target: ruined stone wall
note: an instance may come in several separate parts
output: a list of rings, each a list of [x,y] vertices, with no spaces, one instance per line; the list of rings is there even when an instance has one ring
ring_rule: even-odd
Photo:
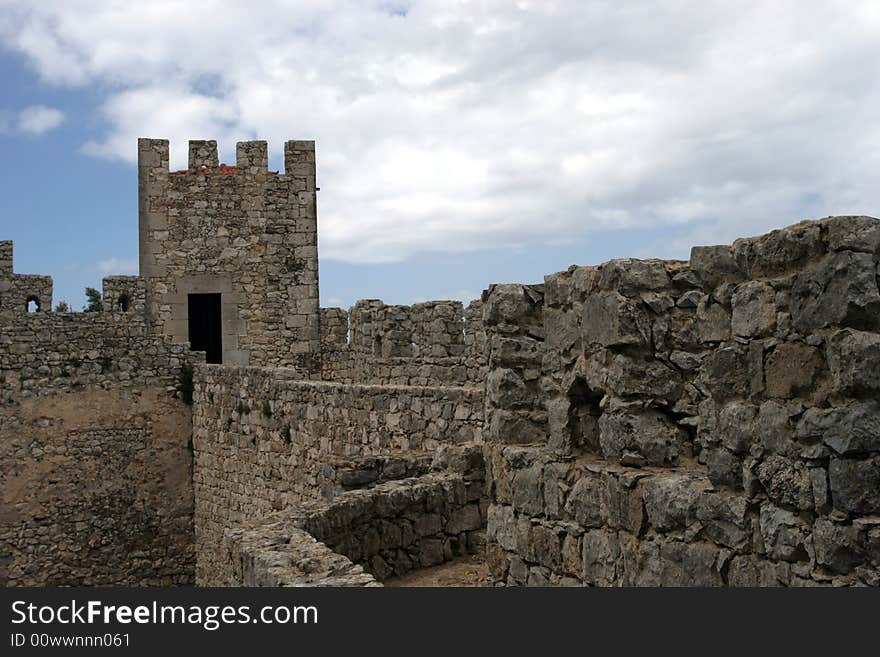
[[[314,142],[290,141],[284,145],[285,173],[269,172],[266,141],[238,142],[236,167],[219,164],[216,141],[190,141],[188,170],[169,173],[169,148],[167,140],[140,139],[139,148],[140,274],[147,282],[147,311],[156,331],[180,343],[187,341],[187,300],[190,293],[221,293],[223,363],[298,367],[305,377],[317,371],[317,357],[320,349],[318,319],[318,273]]]
[[[13,270],[13,242],[8,240],[0,241],[0,315],[9,318],[28,311],[29,302],[32,302],[32,310],[45,312],[52,310],[52,300],[53,286],[51,277],[42,275],[15,274]]]
[[[0,315],[0,483],[3,497],[0,515],[0,582],[4,585],[163,585],[192,584],[194,576],[190,434],[191,409],[177,398],[181,366],[197,356],[152,334],[143,314],[143,283],[133,277],[114,277],[104,280],[105,311],[83,313],[25,312],[21,309]],[[118,301],[126,296],[130,300],[124,311]]]
[[[482,471],[476,476],[437,472],[418,477],[385,483],[372,488],[348,492],[330,501],[306,503],[289,511],[225,532],[223,547],[229,555],[230,571],[224,584],[263,586],[373,586],[391,576],[399,576],[417,568],[435,566],[455,558],[480,551],[484,546],[485,502],[481,501],[483,489]]]
[[[480,442],[483,422],[483,390],[461,387],[376,386],[300,380],[297,370],[277,368],[241,368],[209,365],[198,369],[195,388],[194,421],[196,531],[198,550],[197,579],[203,585],[222,581],[231,567],[221,549],[223,531],[300,503],[420,471],[419,460],[430,456],[441,444]]]
[[[727,246],[694,248],[689,262],[616,260],[597,267],[577,267],[546,277],[544,286],[494,286],[486,296],[485,319],[489,338],[490,366],[487,387],[487,466],[491,504],[488,516],[489,551],[496,580],[514,585],[880,585],[880,405],[877,400],[880,361],[879,220],[862,217],[838,217],[799,225]]]
[[[485,380],[487,360],[485,333],[482,326],[482,301],[474,301],[465,308],[458,301],[433,301],[411,305],[387,305],[378,300],[360,300],[347,312],[338,308],[320,309],[322,367],[320,376],[323,380],[350,383],[428,386],[442,385],[482,387]]]

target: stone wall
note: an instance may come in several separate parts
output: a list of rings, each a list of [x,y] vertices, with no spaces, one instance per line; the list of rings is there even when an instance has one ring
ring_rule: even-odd
[[[30,310],[38,312],[52,311],[52,300],[53,286],[51,276],[15,274],[13,270],[13,242],[8,240],[0,241],[0,316],[5,316],[7,321],[16,315]]]
[[[314,586],[370,586],[393,575],[400,576],[414,569],[438,565],[459,556],[476,553],[484,549],[486,502],[483,497],[484,471],[481,451],[479,445],[440,450],[434,464],[437,471],[418,477],[383,483],[370,488],[344,493],[330,501],[311,502],[225,532],[223,543],[231,567],[223,584],[269,586],[309,585]]]
[[[319,349],[318,274],[314,141],[289,141],[284,144],[285,173],[268,172],[267,144],[263,141],[237,143],[237,166],[219,165],[216,141],[190,141],[188,170],[169,173],[169,141],[142,138],[139,142],[139,181],[140,273],[147,283],[147,311],[156,331],[180,343],[187,341],[187,295],[197,293],[221,293],[223,363],[296,366],[306,375],[316,370]]]
[[[142,283],[130,277],[114,277],[104,282],[107,311],[82,313],[24,312],[23,308],[0,316],[0,477],[3,493],[0,527],[0,583],[7,585],[156,585],[192,584],[194,576],[190,435],[191,409],[178,399],[182,365],[196,356],[151,334],[142,311]],[[131,300],[125,311],[117,301],[125,294]]]
[[[483,390],[461,387],[376,386],[299,380],[297,371],[279,368],[241,368],[211,365],[196,370],[194,417],[196,531],[198,551],[197,580],[204,585],[221,581],[230,568],[221,549],[223,531],[249,520],[345,490],[423,471],[419,459],[429,458],[440,445],[481,441],[483,418]]]
[[[486,296],[485,318],[489,343],[486,448],[491,505],[488,516],[489,549],[495,580],[509,584],[668,585],[880,585],[880,407],[877,401],[880,359],[880,293],[878,287],[880,220],[862,217],[837,217],[798,225],[728,246],[694,248],[689,262],[618,260],[596,267],[576,267],[547,277],[543,286],[494,286]]]
[[[320,315],[322,355],[321,376],[322,380],[352,383],[429,386],[436,385],[482,386],[485,380],[487,360],[485,334],[482,325],[482,301],[472,301],[466,309],[458,301],[432,301],[411,305],[387,305],[379,300],[360,300],[347,312],[338,308],[321,309]]]

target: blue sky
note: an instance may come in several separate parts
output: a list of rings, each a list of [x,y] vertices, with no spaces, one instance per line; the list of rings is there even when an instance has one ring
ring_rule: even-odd
[[[877,3],[682,3],[541,2],[537,4],[412,2],[219,3],[196,12],[191,3],[40,2],[31,6],[0,0],[0,200],[0,239],[14,239],[16,272],[52,274],[58,299],[81,307],[85,285],[99,287],[102,275],[135,272],[137,253],[136,137],[171,138],[173,167],[180,166],[187,139],[216,138],[228,163],[238,139],[267,138],[275,169],[284,139],[317,140],[322,305],[350,306],[358,297],[405,303],[435,298],[473,298],[491,282],[537,282],[547,273],[617,257],[687,257],[691,244],[722,243],[808,218],[847,213],[880,214],[880,117],[880,10]]]

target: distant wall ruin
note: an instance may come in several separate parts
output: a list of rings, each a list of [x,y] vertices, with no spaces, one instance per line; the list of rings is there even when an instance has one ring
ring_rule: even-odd
[[[194,578],[192,469],[190,409],[176,397],[182,365],[199,359],[182,345],[169,345],[150,332],[143,312],[143,289],[135,277],[112,277],[104,280],[104,296],[108,302],[104,311],[82,313],[26,312],[16,302],[14,312],[0,314],[0,478],[3,494],[0,530],[0,581],[5,585],[192,585]],[[125,311],[118,302],[128,297]]]

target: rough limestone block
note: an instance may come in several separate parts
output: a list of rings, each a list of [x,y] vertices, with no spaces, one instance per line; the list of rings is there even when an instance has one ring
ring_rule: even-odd
[[[751,520],[748,513],[748,503],[744,495],[726,492],[705,492],[697,498],[696,517],[703,526],[706,536],[717,544],[736,550],[744,550],[752,541],[752,533]]]
[[[765,371],[766,393],[769,397],[790,398],[808,393],[815,384],[823,365],[822,356],[818,349],[806,345],[802,343],[782,343],[774,348],[772,352],[766,357]]]
[[[539,286],[527,286],[515,284],[502,284],[491,286],[484,301],[483,314],[483,321],[488,326],[503,324],[521,325],[533,321],[540,312],[543,296]]]
[[[880,253],[880,220],[872,217],[860,216],[838,216],[822,221],[827,231],[827,241],[829,249],[833,251],[850,250],[876,254]]]
[[[599,528],[606,522],[606,515],[603,510],[602,498],[604,494],[604,483],[599,476],[594,473],[589,473],[575,482],[568,496],[565,507],[565,511],[580,527],[589,528]]]
[[[607,383],[609,390],[619,397],[637,397],[670,400],[676,399],[680,396],[682,387],[681,375],[674,369],[659,360],[651,360],[647,361],[643,358],[634,358],[621,354],[616,354],[613,358],[611,363],[607,370]]]
[[[663,474],[649,479],[642,484],[645,508],[650,525],[660,533],[685,529],[695,520],[698,501],[703,491],[708,488],[708,481],[703,478],[685,474]]]
[[[628,453],[633,453],[641,457],[646,465],[674,465],[685,450],[687,439],[685,432],[671,422],[661,413],[654,410],[647,409],[639,412],[616,411],[604,413],[599,420],[599,440],[602,453],[605,458],[619,461]]]
[[[718,586],[723,584],[718,566],[718,548],[708,543],[697,543],[689,544],[677,541],[655,540],[640,542],[626,562],[625,585],[644,586]]]
[[[714,438],[730,451],[736,454],[744,454],[748,452],[753,438],[752,423],[757,413],[757,409],[753,404],[742,402],[732,402],[722,407],[718,413],[716,428]]]
[[[817,518],[813,526],[813,539],[817,562],[826,566],[835,572],[845,574],[850,572],[864,561],[866,557],[858,528],[852,525],[845,525],[833,522],[829,518]]]
[[[708,389],[713,399],[719,402],[748,396],[750,388],[750,379],[746,349],[738,345],[718,349],[706,357],[702,362],[700,369],[699,382]]]
[[[757,468],[757,478],[761,483],[769,499],[777,505],[791,507],[803,510],[811,510],[813,506],[813,496],[812,485],[807,467],[800,461],[786,458],[780,455],[772,454],[765,458]]]
[[[880,401],[855,401],[844,407],[827,409],[811,408],[806,410],[797,425],[798,440],[806,444],[823,442],[836,453],[842,455],[859,454],[867,452],[880,452]]]
[[[529,417],[501,409],[497,409],[491,412],[488,430],[487,441],[492,442],[511,444],[522,444],[545,443],[548,439],[546,422],[535,421]]]
[[[761,506],[759,523],[764,552],[771,558],[789,562],[804,561],[809,558],[808,541],[809,527],[797,514],[766,502]]]
[[[724,282],[734,282],[742,280],[743,275],[733,257],[730,246],[724,245],[716,246],[698,246],[692,248],[690,256],[690,269],[699,277],[706,289],[712,289]]]
[[[816,270],[798,274],[792,289],[792,317],[795,328],[805,334],[825,327],[837,325],[864,330],[880,330],[880,293],[877,286],[875,267],[871,254],[842,251],[827,255]]]
[[[513,492],[513,506],[516,511],[529,515],[536,516],[541,514],[543,510],[542,470],[540,465],[535,465],[518,471],[514,477]]]
[[[597,529],[587,531],[582,538],[582,561],[583,567],[582,578],[585,583],[594,586],[614,586],[619,584],[623,576],[623,563],[620,558],[621,552],[620,543],[617,539],[617,532],[613,532]]]
[[[745,337],[762,337],[770,335],[775,331],[777,317],[776,294],[772,287],[760,281],[751,281],[737,286],[732,298],[732,313],[731,326],[734,335]]]
[[[822,254],[825,248],[819,225],[815,222],[804,222],[754,238],[736,240],[732,246],[733,256],[740,268],[750,276],[755,277],[777,275],[805,265]]]
[[[584,345],[598,345],[604,347],[647,344],[650,333],[650,323],[642,306],[638,303],[612,291],[590,295],[584,300],[581,326]]]
[[[626,296],[632,296],[639,292],[662,290],[670,287],[670,281],[665,262],[660,260],[617,259],[603,264],[600,269],[599,289],[609,291],[617,291]]]
[[[847,512],[865,514],[875,514],[880,513],[880,456],[876,455],[862,460],[843,458],[832,458],[829,465],[829,480],[834,508]]]
[[[743,479],[743,466],[742,457],[736,455],[722,447],[712,447],[705,450],[705,459],[708,477],[713,484],[720,486],[726,486],[738,489],[742,487]]]
[[[513,551],[516,549],[515,530],[515,519],[513,507],[505,505],[500,505],[494,504],[489,506],[487,522],[487,536],[488,540],[497,542],[504,550]]]
[[[835,390],[843,394],[858,396],[865,395],[875,395],[880,393],[880,334],[845,329],[834,334],[828,341],[828,359]]]
[[[734,587],[773,587],[788,586],[790,575],[790,564],[783,562],[777,562],[768,560],[755,555],[743,555],[734,557],[731,561],[728,570],[728,585]]]
[[[704,343],[715,343],[729,340],[731,335],[731,314],[723,305],[714,301],[706,294],[699,302],[696,313],[696,330],[699,340]]]
[[[499,408],[511,409],[528,405],[533,402],[533,394],[527,387],[521,376],[514,370],[506,368],[496,368],[489,372],[486,382],[486,397],[488,402]]]

